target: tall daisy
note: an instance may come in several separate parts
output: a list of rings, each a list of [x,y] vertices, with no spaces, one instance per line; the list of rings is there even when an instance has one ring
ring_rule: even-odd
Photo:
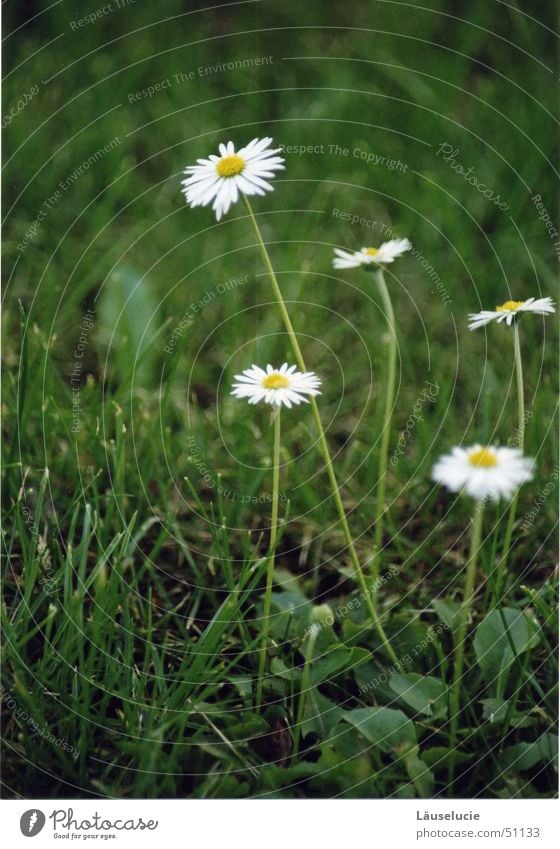
[[[373,272],[383,304],[389,331],[387,362],[387,375],[385,385],[385,405],[379,457],[374,522],[374,551],[370,566],[373,584],[377,588],[381,562],[387,479],[388,456],[392,415],[395,397],[397,357],[397,340],[395,315],[391,299],[382,268],[412,248],[411,242],[405,237],[384,242],[379,248],[363,248],[359,251],[349,252],[334,248],[333,268],[337,269],[362,268]],[[373,604],[377,604],[377,590],[374,590]]]
[[[321,382],[315,372],[298,372],[296,367],[284,362],[280,368],[275,368],[269,364],[263,369],[255,365],[236,376],[231,395],[241,399],[246,399],[253,405],[262,402],[269,404],[274,411],[273,485],[271,527],[267,561],[267,572],[263,612],[262,638],[259,659],[256,698],[257,709],[261,709],[270,622],[270,617],[278,524],[281,431],[280,427],[282,406],[289,408],[321,393],[319,389]]]
[[[526,423],[523,366],[519,328],[519,320],[524,313],[531,313],[539,315],[547,315],[555,312],[555,305],[550,297],[536,299],[532,297],[524,301],[514,300],[509,300],[498,306],[493,310],[485,310],[469,315],[469,327],[471,331],[487,325],[493,322],[505,324],[513,328],[513,351],[517,390],[518,422],[517,432],[515,436],[515,445],[522,451],[524,447]],[[505,579],[505,570],[512,542],[515,519],[517,508],[517,492],[511,501],[501,557],[497,565],[496,592],[496,599],[499,599],[502,585]]]
[[[270,150],[271,139],[255,139],[247,147],[236,152],[233,143],[220,146],[220,156],[213,156],[187,169],[187,178],[182,185],[187,201],[191,206],[206,205],[212,202],[218,220],[240,196],[241,197],[259,246],[277,304],[292,347],[297,366],[302,374],[308,374],[301,348],[266,245],[249,199],[250,194],[262,194],[272,187],[265,181],[275,176],[274,172],[284,168],[284,160],[278,156],[280,149]],[[318,404],[312,393],[307,393],[318,434],[318,443],[325,465],[333,498],[339,518],[349,556],[374,624],[386,650],[393,662],[398,662],[397,655],[391,647],[382,627],[359,559],[342,498]]]
[[[437,461],[432,471],[432,478],[453,492],[462,492],[476,500],[471,528],[470,550],[466,566],[466,573],[462,604],[458,612],[458,623],[455,639],[454,669],[450,700],[450,734],[449,747],[451,754],[449,773],[449,783],[453,782],[460,702],[461,681],[463,672],[465,645],[470,614],[474,593],[478,554],[481,546],[483,515],[486,500],[497,501],[502,498],[510,499],[522,484],[532,479],[532,461],[524,456],[520,450],[507,447],[484,446],[476,444],[468,448],[456,447]]]
[[[181,182],[187,203],[192,207],[205,206],[211,203],[218,221],[227,213],[231,205],[237,202],[240,195],[263,195],[268,191],[272,191],[272,187],[267,180],[274,177],[276,171],[284,169],[284,159],[277,155],[281,149],[269,149],[273,139],[268,137],[261,139],[255,138],[247,145],[236,151],[233,142],[219,144],[219,155],[210,155],[208,159],[198,159],[196,165],[187,167],[184,173],[188,176]]]

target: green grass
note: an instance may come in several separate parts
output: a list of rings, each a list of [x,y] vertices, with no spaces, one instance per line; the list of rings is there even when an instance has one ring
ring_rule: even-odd
[[[453,603],[461,599],[471,506],[430,484],[430,468],[439,454],[457,443],[511,441],[517,421],[512,335],[502,326],[469,334],[466,314],[512,298],[554,294],[555,249],[531,197],[554,209],[552,152],[554,143],[552,17],[548,3],[532,4],[531,17],[502,2],[422,5],[357,0],[341,5],[246,3],[201,12],[170,1],[160,22],[154,4],[137,4],[74,32],[75,9],[65,1],[51,8],[6,41],[3,116],[35,85],[40,90],[6,128],[4,168],[5,253],[3,438],[4,572],[4,795],[8,797],[430,797],[549,797],[555,795],[557,590],[554,570],[557,481],[555,320],[526,317],[521,326],[528,418],[525,453],[536,458],[535,479],[521,490],[509,572],[498,620],[491,619],[493,576],[504,535],[507,506],[487,509],[467,651],[455,785],[448,788],[448,687],[452,677]],[[272,432],[267,409],[250,407],[228,396],[234,374],[253,363],[294,361],[249,223],[240,203],[217,225],[209,209],[189,210],[180,192],[181,170],[231,137],[238,144],[265,134],[286,145],[320,145],[319,153],[290,154],[271,194],[253,203],[309,367],[324,379],[320,408],[361,562],[371,560],[386,353],[385,323],[379,299],[366,274],[332,271],[332,248],[380,243],[382,225],[411,240],[422,256],[403,258],[387,274],[398,323],[397,395],[390,457],[427,382],[438,385],[436,402],[426,402],[389,474],[380,602],[385,627],[404,668],[392,672],[359,598],[308,409],[287,411],[282,422],[281,530],[277,554],[265,712],[253,709],[270,515]],[[444,144],[509,206],[503,211],[469,184],[436,152]],[[198,75],[198,68],[272,55],[268,65]],[[366,163],[355,149],[401,161],[400,170]],[[172,85],[130,103],[128,95],[168,78]],[[308,625],[329,615],[334,617],[310,646]],[[333,209],[376,222],[376,230],[338,218]],[[5,12],[7,34],[24,21],[16,8]],[[28,246],[17,249],[42,209],[45,214]],[[67,186],[72,174],[93,155],[96,161]],[[168,341],[183,318],[186,324],[175,345]],[[422,255],[448,292],[444,299]],[[195,78],[178,84],[173,75],[191,71]]]

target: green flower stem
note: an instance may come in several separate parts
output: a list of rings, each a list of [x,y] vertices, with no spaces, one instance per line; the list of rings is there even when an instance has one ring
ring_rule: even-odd
[[[270,615],[273,581],[278,524],[279,488],[281,418],[280,407],[273,413],[274,419],[273,479],[271,522],[270,536],[268,553],[267,572],[263,614],[262,640],[259,658],[256,701],[257,711],[261,708],[268,642],[270,627]]]
[[[449,784],[452,785],[454,777],[455,761],[455,754],[460,706],[460,699],[465,647],[470,611],[474,595],[474,589],[478,554],[481,542],[484,508],[484,501],[478,501],[475,506],[471,529],[471,539],[469,556],[466,567],[466,577],[462,604],[458,614],[458,624],[455,641],[454,671],[450,699],[450,724],[449,745],[451,761],[449,767]]]
[[[396,654],[390,644],[379,618],[374,597],[375,589],[368,588],[355,548],[341,496],[320,415],[319,409],[315,398],[310,396],[310,404],[318,432],[319,442],[330,483],[333,496],[339,516],[347,546],[357,578],[367,603],[371,618],[387,654],[395,664],[399,662]],[[243,196],[244,202],[260,248],[262,256],[270,278],[274,295],[279,307],[282,318],[293,349],[298,366],[303,373],[307,371],[304,359],[266,247],[257,222],[247,197]]]
[[[374,543],[374,554],[371,566],[371,573],[374,587],[376,587],[380,571],[387,479],[388,453],[391,430],[391,423],[395,394],[397,358],[397,341],[395,316],[389,292],[386,285],[383,272],[381,268],[374,273],[382,300],[390,335],[389,342],[386,385],[385,390],[385,403],[378,469],[378,477],[375,508]]]
[[[514,356],[517,386],[518,418],[517,447],[523,452],[525,437],[525,413],[523,369],[518,325],[515,319],[513,328],[514,336]],[[518,489],[512,499],[509,510],[502,554],[496,570],[495,595],[496,605],[500,602],[506,576],[507,562],[510,553],[519,493]]]
[[[302,673],[296,721],[294,729],[293,756],[293,760],[296,760],[299,753],[299,746],[307,693],[309,689],[310,673],[310,667],[313,659],[315,643],[321,627],[315,624],[309,629],[305,655],[304,667]]]
[[[523,368],[521,352],[519,331],[517,322],[514,321],[514,352],[516,373],[518,404],[518,446],[521,451],[524,451],[525,423],[524,385],[523,372]]]

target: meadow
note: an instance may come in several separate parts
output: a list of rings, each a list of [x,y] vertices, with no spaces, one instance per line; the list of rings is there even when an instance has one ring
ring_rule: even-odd
[[[3,793],[5,798],[546,798],[557,796],[557,316],[531,315],[469,331],[468,315],[512,301],[555,296],[560,239],[555,222],[554,17],[549,3],[417,2],[215,3],[114,3],[79,8],[63,2],[10,4],[4,14],[3,554]],[[184,170],[232,139],[237,148],[269,136],[285,161],[267,194],[236,203],[218,220],[209,206],[190,208],[180,188]],[[453,446],[522,446],[533,473],[514,498],[487,503],[472,558],[473,500],[433,481],[433,466]],[[312,403],[282,410],[279,444],[270,405],[232,397],[232,385],[245,368],[299,363],[255,229],[257,224],[307,367],[322,379],[316,403],[333,466],[330,473]],[[333,268],[334,248],[352,251],[406,237],[412,247],[384,268],[395,320],[393,330],[376,271]],[[522,357],[524,410],[520,421],[514,329]],[[387,418],[388,363],[395,347],[395,391]],[[458,644],[464,645],[458,707],[453,699]],[[465,575],[474,579],[472,605],[464,606]]]

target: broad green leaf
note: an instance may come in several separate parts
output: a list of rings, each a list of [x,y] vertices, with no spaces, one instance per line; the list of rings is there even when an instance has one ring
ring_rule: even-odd
[[[391,673],[384,672],[376,663],[369,661],[360,666],[355,670],[354,675],[357,684],[362,692],[361,695],[375,691],[381,686],[385,685],[385,689]]]
[[[395,791],[394,796],[399,799],[412,799],[417,797],[414,791],[413,785],[409,782],[410,783],[399,785]]]
[[[342,715],[338,726],[334,727],[330,736],[330,740],[337,754],[342,758],[350,761],[356,758],[363,758],[371,767],[371,757],[369,752],[364,750],[364,742],[359,730],[354,727],[349,727],[347,723],[344,723],[344,716]],[[367,749],[371,748],[368,745]]]
[[[481,700],[483,707],[483,718],[491,723],[500,723],[505,720],[509,703],[508,701],[500,698],[489,698]],[[511,715],[509,723],[510,727],[519,729],[532,727],[539,724],[537,716],[530,716],[528,711],[519,712],[515,710]]]
[[[531,715],[527,712],[523,713],[516,713],[512,716],[510,724],[512,728],[519,729],[524,729],[539,726],[540,722],[538,715]]]
[[[274,614],[271,621],[271,632],[274,638],[282,642],[291,636],[301,639],[307,626],[311,602],[296,593],[282,591],[272,593],[272,603]]]
[[[426,676],[416,673],[394,674],[389,681],[390,688],[417,713],[421,713],[434,719],[439,719],[447,716],[447,687],[442,681],[432,676]]]
[[[494,609],[487,615],[477,627],[474,642],[474,648],[478,663],[487,681],[495,682],[501,673],[505,672],[514,660],[513,646],[517,656],[536,646],[540,640],[535,624],[523,611],[511,608]]]
[[[421,755],[422,761],[430,767],[436,773],[440,771],[447,770],[450,762],[450,758],[451,750],[443,746],[435,746],[423,751]],[[472,759],[475,755],[455,751],[454,763],[459,765]]]
[[[149,280],[139,271],[127,264],[121,264],[114,270],[105,284],[98,299],[98,316],[99,324],[96,330],[99,340],[117,351],[117,361],[125,376],[129,377],[134,363],[136,363],[136,380],[141,381],[153,375],[156,360],[160,352],[150,351],[151,338],[156,335],[158,301]]]
[[[272,602],[275,607],[284,612],[289,612],[296,618],[304,617],[307,622],[312,603],[299,593],[284,591],[272,592]]]
[[[338,723],[342,717],[343,712],[342,708],[322,695],[318,690],[313,688],[308,692],[305,704],[304,716],[301,729],[302,737],[312,732],[316,733],[321,740],[327,739],[331,731]]]
[[[393,647],[402,664],[413,669],[418,662],[418,658],[429,658],[434,649],[434,635],[428,625],[417,617],[412,619],[403,613],[394,615],[392,622],[393,633],[390,637]],[[392,671],[403,671],[399,668]]]
[[[489,698],[481,700],[481,704],[483,705],[483,719],[487,720],[491,723],[498,723],[503,722],[506,716],[508,706],[508,702],[506,700],[498,698]]]
[[[238,675],[230,675],[228,680],[236,689],[239,694],[244,697],[247,696],[251,696],[253,689],[253,683],[252,679],[246,676]]]
[[[367,650],[356,647],[351,649],[338,645],[322,657],[313,660],[311,664],[310,675],[310,686],[316,686],[327,681],[336,675],[346,670],[353,670],[362,663],[366,662],[369,658],[370,654]]]
[[[298,577],[292,574],[289,570],[284,567],[276,566],[274,570],[274,582],[283,592],[291,594],[292,597],[300,597],[304,602],[308,601],[302,588]]]
[[[287,667],[283,659],[278,657],[272,659],[271,664],[271,673],[274,675],[289,681],[296,681],[300,679],[301,675],[301,670],[296,668],[291,668]]]
[[[441,621],[449,628],[453,631],[458,627],[458,617],[457,615],[461,605],[458,603],[450,599],[436,599],[432,601],[432,606]]]
[[[358,708],[344,713],[342,718],[358,730],[368,741],[377,746],[383,751],[390,752],[400,748],[416,746],[417,742],[416,733],[413,723],[402,711],[384,707]]]
[[[433,795],[434,787],[434,777],[428,766],[417,756],[417,749],[407,754],[405,758],[405,762],[408,774],[412,780],[417,793],[420,798],[428,798]]]

